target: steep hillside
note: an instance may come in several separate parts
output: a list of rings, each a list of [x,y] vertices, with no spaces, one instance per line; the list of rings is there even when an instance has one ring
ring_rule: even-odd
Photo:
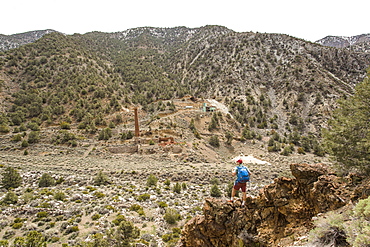
[[[305,147],[306,152],[315,148],[320,131],[339,97],[352,94],[354,86],[363,79],[370,60],[370,54],[326,47],[281,34],[238,33],[221,26],[207,26],[194,29],[184,27],[172,28],[140,28],[114,33],[93,32],[82,35],[65,35],[55,32],[45,35],[34,43],[1,53],[1,72],[2,132],[7,133],[27,129],[35,131],[55,125],[74,130],[85,130],[85,138],[110,138],[114,133],[104,137],[98,136],[98,131],[117,126],[133,126],[132,114],[126,112],[139,105],[143,129],[153,129],[155,122],[162,121],[158,128],[166,126],[174,131],[176,136],[181,136],[185,129],[199,138],[206,138],[210,135],[218,135],[224,139],[231,135],[238,140],[261,139],[267,135],[274,134],[269,144],[269,151],[279,151],[289,143]],[[206,121],[198,121],[200,113],[188,113],[182,120],[170,115],[186,106],[179,104],[175,106],[174,101],[188,95],[193,96],[197,110],[206,99],[212,99],[228,108],[227,112],[208,115]],[[189,124],[195,120],[195,129]],[[157,119],[164,115],[169,117]],[[51,142],[47,137],[44,141]]]

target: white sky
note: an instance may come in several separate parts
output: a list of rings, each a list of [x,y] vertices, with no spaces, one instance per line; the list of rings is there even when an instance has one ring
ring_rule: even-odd
[[[106,0],[102,1],[92,0],[5,0],[0,3],[1,12],[0,17],[0,34],[7,35],[37,30],[52,29],[68,34],[78,33],[82,34],[92,31],[113,32],[126,30],[130,28],[147,26],[156,27],[169,27],[184,26],[192,28],[207,25],[221,25],[238,32],[283,33],[310,41],[315,41],[328,35],[349,36],[370,33],[370,23],[369,19],[370,1],[366,0],[353,0],[349,1],[331,0],[231,0],[226,1],[204,0],[188,0],[184,1],[168,0]]]

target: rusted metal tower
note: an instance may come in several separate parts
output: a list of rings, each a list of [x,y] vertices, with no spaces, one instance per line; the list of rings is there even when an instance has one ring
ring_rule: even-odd
[[[138,116],[138,111],[137,107],[134,108],[135,118],[135,137],[139,137],[140,135],[139,125]]]

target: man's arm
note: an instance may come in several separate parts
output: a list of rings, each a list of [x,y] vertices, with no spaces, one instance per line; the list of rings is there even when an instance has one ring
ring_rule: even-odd
[[[232,172],[232,176],[236,176],[237,174],[237,168],[235,167]]]

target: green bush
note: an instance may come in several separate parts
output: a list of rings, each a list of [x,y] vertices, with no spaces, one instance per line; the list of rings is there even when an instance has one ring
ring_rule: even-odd
[[[49,213],[45,211],[40,211],[42,212],[39,212],[36,214],[37,218],[44,218],[48,216],[49,214]]]
[[[149,199],[150,198],[150,194],[146,193],[143,194],[138,196],[137,200],[141,202],[141,201],[145,201]]]
[[[212,136],[211,137],[209,141],[209,144],[212,146],[217,148],[220,147],[220,144],[218,136],[214,135]]]
[[[1,124],[0,127],[0,133],[9,133],[10,131],[10,130],[9,126],[5,125],[6,124]]]
[[[9,242],[6,240],[0,240],[0,247],[8,247],[9,246]]]
[[[173,190],[174,192],[179,194],[180,192],[181,194],[181,188],[182,188],[180,183],[176,183],[173,188]]]
[[[111,222],[113,223],[117,226],[120,225],[121,222],[126,220],[124,215],[118,214],[120,215],[117,215],[116,219],[115,219]]]
[[[99,134],[99,135],[98,139],[101,140],[107,140],[112,137],[112,132],[111,128],[104,128],[106,129],[102,129],[100,133]]]
[[[22,135],[21,134],[17,134],[12,137],[12,141],[17,142],[23,141],[22,140]]]
[[[79,231],[79,227],[77,226],[71,226],[67,228],[65,232],[65,234],[70,234],[71,233],[78,232]]]
[[[70,128],[70,123],[64,121],[60,123],[61,130],[62,129],[70,129],[71,127]]]
[[[31,131],[28,136],[28,143],[35,143],[39,142],[40,138],[39,136],[39,132],[37,131]]]
[[[171,183],[172,182],[168,179],[166,179],[164,183],[164,185],[169,186]]]
[[[49,174],[48,173],[44,173],[41,177],[38,184],[40,188],[41,187],[47,187],[54,186],[56,182],[54,178]]]
[[[173,224],[174,224],[179,220],[181,219],[181,216],[176,209],[171,208],[167,208],[166,211],[166,212],[163,217],[164,217],[164,219],[167,223],[172,225]]]
[[[150,174],[147,180],[147,186],[152,186],[156,187],[158,180],[158,178],[152,174]]]
[[[19,223],[13,223],[12,226],[13,229],[20,229],[23,225],[23,223],[21,222],[17,222]]]
[[[98,186],[102,185],[106,185],[110,183],[107,175],[101,171],[100,170],[94,179],[94,184]]]
[[[213,197],[221,197],[221,192],[217,184],[214,184],[211,188],[210,195]]]
[[[5,196],[2,201],[3,204],[16,204],[18,201],[18,197],[13,191],[9,191]]]
[[[97,220],[101,218],[101,215],[97,213],[93,215],[92,214],[91,218],[93,221]]]
[[[162,201],[161,201],[157,203],[160,208],[164,208],[168,206],[168,204],[166,202]]]
[[[60,201],[64,201],[66,198],[66,196],[64,192],[60,191],[56,192],[54,195],[54,199]]]
[[[140,210],[141,209],[143,209],[142,206],[141,206],[137,204],[132,204],[129,209],[131,210],[129,211],[136,211],[136,212]]]
[[[5,189],[18,188],[22,183],[22,178],[16,169],[15,169],[11,167],[7,167],[2,174],[2,179],[1,184]]]
[[[323,217],[320,217],[315,223],[315,228],[310,232],[309,239],[314,245],[327,246],[353,246],[355,247],[370,246],[370,197],[366,198],[368,199],[360,200],[354,208],[340,213],[330,212]],[[352,222],[349,225],[348,222]]]
[[[96,193],[95,191],[93,195],[98,198],[102,198],[105,197],[105,194],[99,191],[96,191]]]

